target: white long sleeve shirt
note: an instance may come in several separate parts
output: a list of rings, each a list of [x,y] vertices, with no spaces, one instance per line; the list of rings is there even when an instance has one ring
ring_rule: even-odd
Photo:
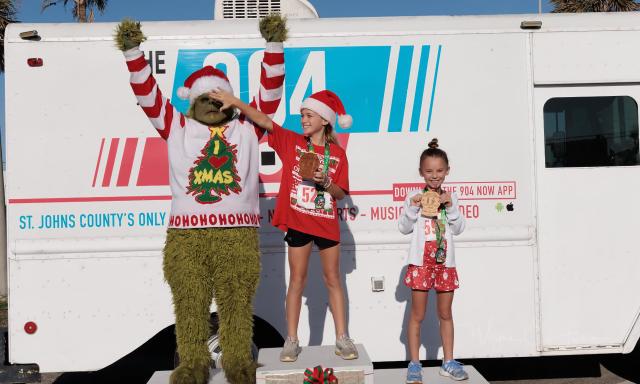
[[[426,220],[431,220],[421,216],[421,207],[411,205],[411,197],[423,192],[419,190],[415,190],[408,193],[404,204],[404,208],[398,222],[398,227],[401,233],[406,235],[411,233],[411,241],[408,256],[407,263],[418,266],[422,266],[426,237],[425,232]],[[450,268],[455,267],[455,254],[453,242],[453,236],[462,233],[465,227],[465,220],[459,211],[457,194],[452,193],[452,205],[446,209],[447,219],[446,223],[445,238],[447,242],[446,260],[444,266]]]
[[[130,83],[139,104],[161,137],[167,141],[172,201],[169,228],[248,227],[258,227],[260,219],[258,195],[259,137],[264,133],[243,116],[220,127],[209,127],[180,113],[162,94],[140,49],[135,48],[124,52],[130,74]],[[272,117],[278,108],[282,94],[284,79],[284,56],[282,43],[268,43],[263,58],[259,91],[251,104],[258,109]]]

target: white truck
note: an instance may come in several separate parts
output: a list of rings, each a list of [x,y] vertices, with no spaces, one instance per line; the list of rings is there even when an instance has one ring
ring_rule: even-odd
[[[276,121],[293,130],[300,130],[299,106],[306,94],[326,87],[339,93],[355,122],[351,130],[337,130],[350,160],[351,194],[340,206],[344,280],[348,294],[349,333],[366,347],[374,362],[406,360],[406,322],[410,292],[401,282],[409,239],[398,232],[397,221],[406,192],[421,186],[417,159],[430,138],[437,137],[450,157],[452,169],[446,187],[458,194],[468,227],[455,241],[461,285],[454,302],[457,358],[475,358],[631,352],[640,338],[640,257],[636,239],[640,225],[640,168],[637,102],[640,98],[640,14],[615,14],[360,18],[290,20],[290,38],[286,44],[286,90]],[[42,372],[94,370],[108,366],[174,324],[170,292],[162,277],[162,251],[170,199],[166,147],[137,105],[130,88],[124,59],[112,43],[113,23],[84,24],[10,24],[6,34],[6,162],[5,183],[9,310],[9,363],[36,363]],[[227,72],[236,93],[248,100],[258,84],[262,42],[255,20],[144,23],[148,39],[143,46],[160,86],[180,110],[187,106],[175,93],[188,74],[204,65],[215,65]],[[283,234],[270,225],[282,164],[265,142],[261,143],[262,278],[255,305],[256,335],[270,335],[271,344],[280,343],[285,332],[284,299],[288,276]],[[316,256],[312,263],[301,321],[301,339],[306,346],[333,343],[333,328]],[[434,307],[429,305],[422,357],[434,359],[441,352]]]

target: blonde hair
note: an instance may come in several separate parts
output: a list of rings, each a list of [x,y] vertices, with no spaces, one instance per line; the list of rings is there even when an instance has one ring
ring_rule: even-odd
[[[334,130],[330,123],[328,123],[328,124],[324,126],[324,130],[325,140],[330,143],[333,144],[340,146],[340,145]]]

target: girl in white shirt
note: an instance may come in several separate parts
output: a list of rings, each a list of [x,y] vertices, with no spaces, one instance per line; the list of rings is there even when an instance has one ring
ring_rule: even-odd
[[[408,194],[398,225],[401,233],[412,235],[408,261],[408,269],[403,283],[412,290],[411,301],[411,313],[408,326],[408,341],[411,358],[408,369],[406,383],[422,383],[422,367],[419,359],[420,337],[420,328],[425,315],[429,290],[434,288],[437,293],[437,304],[444,358],[440,374],[456,380],[466,380],[468,376],[460,363],[453,359],[454,329],[452,314],[452,303],[455,289],[459,287],[458,277],[455,265],[453,242],[452,237],[461,233],[465,226],[465,221],[458,208],[457,196],[443,190],[442,186],[450,170],[447,153],[438,147],[438,139],[433,139],[426,150],[421,154],[419,172],[425,182],[424,190]],[[433,205],[432,213],[425,205]]]

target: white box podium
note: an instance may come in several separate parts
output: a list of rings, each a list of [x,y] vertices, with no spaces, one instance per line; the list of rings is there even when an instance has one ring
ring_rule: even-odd
[[[427,384],[452,384],[456,383],[467,384],[490,384],[473,366],[465,365],[464,368],[469,375],[469,379],[464,381],[455,381],[450,378],[441,376],[439,374],[439,367],[435,367],[423,368],[423,382]],[[405,382],[407,368],[401,369],[380,369],[375,371],[374,378],[376,384],[400,384]]]
[[[323,368],[333,368],[335,374],[341,384],[374,384],[373,365],[363,345],[356,344],[360,358],[353,360],[345,360],[335,354],[333,345],[327,346],[319,346],[303,347],[297,361],[284,363],[279,361],[280,348],[263,349],[259,352],[257,375],[257,384],[301,384],[304,378],[303,374],[306,368],[312,369],[320,364]]]
[[[172,371],[156,371],[150,379],[147,384],[168,384],[170,377]],[[228,384],[223,372],[219,369],[211,370],[210,378],[208,384]]]
[[[395,369],[373,370],[373,365],[363,345],[357,344],[359,358],[355,360],[344,360],[334,354],[334,346],[320,346],[304,347],[296,362],[288,363],[280,362],[279,357],[281,348],[261,349],[258,358],[259,367],[256,372],[257,384],[301,384],[303,380],[303,374],[306,368],[312,368],[320,364],[323,368],[332,367],[341,384],[393,384],[404,383],[406,376],[406,369]],[[432,384],[451,384],[456,383],[452,379],[438,375],[439,367],[423,368],[423,378],[425,383]],[[461,382],[465,384],[489,384],[473,366],[466,365],[465,369],[469,375],[469,380]],[[168,384],[171,371],[162,371],[154,374],[147,384]],[[210,384],[228,384],[222,371],[218,369],[211,371]]]

